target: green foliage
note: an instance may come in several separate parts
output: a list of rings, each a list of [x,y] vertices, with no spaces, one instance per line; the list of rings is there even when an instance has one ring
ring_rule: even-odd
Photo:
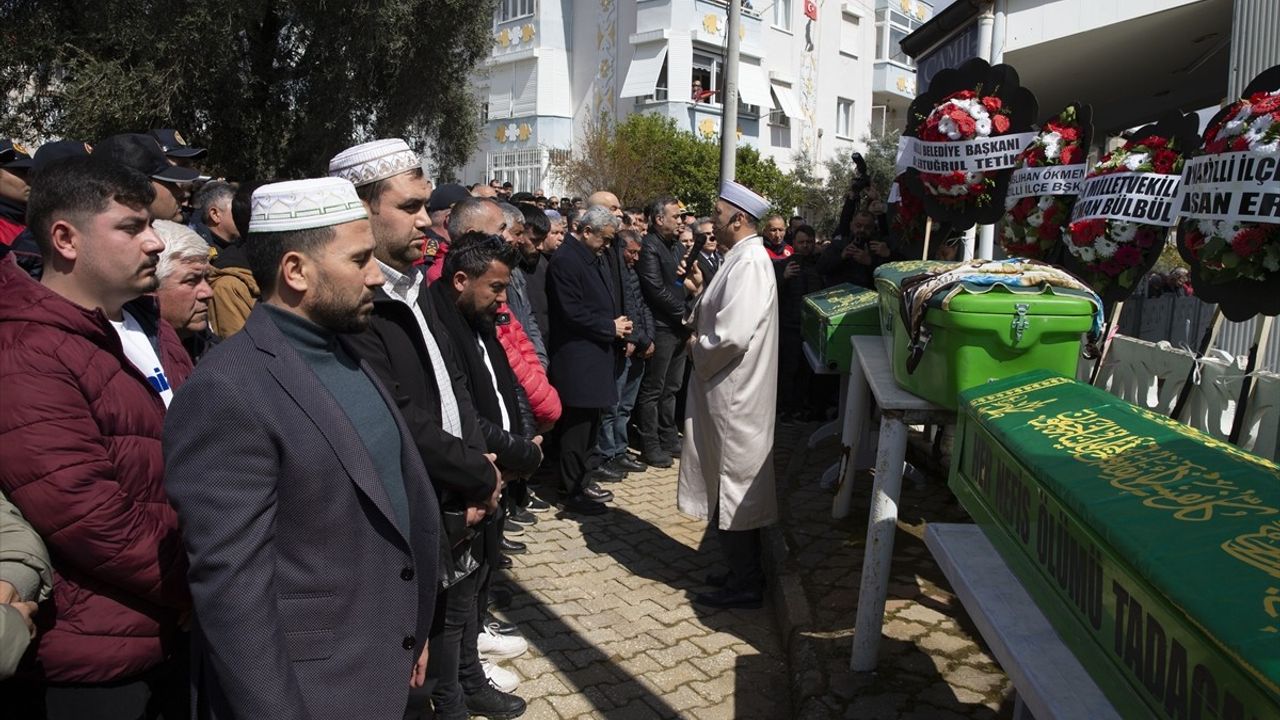
[[[854,168],[849,152],[824,161],[825,177],[819,177],[814,170],[816,166],[811,157],[802,152],[795,155],[793,176],[798,188],[802,213],[820,234],[830,234],[835,232],[846,195],[849,190]],[[893,131],[880,137],[864,136],[862,142],[866,149],[863,154],[873,186],[882,198],[887,200],[890,186],[895,176],[894,169],[896,160],[899,132]]]
[[[497,0],[360,0],[338,4],[323,0],[204,0],[194,3],[157,3],[151,0],[9,0],[0,11],[0,40],[7,57],[0,65],[0,95],[11,100],[0,115],[0,134],[29,139],[59,137],[95,141],[114,133],[161,127],[178,127],[191,143],[211,148],[206,170],[235,178],[291,177],[324,172],[328,158],[351,143],[379,137],[402,136],[420,150],[429,144],[441,169],[461,166],[475,146],[479,125],[478,101],[470,94],[464,79],[491,48],[492,12]]]
[[[654,114],[634,113],[615,126],[606,117],[590,123],[571,154],[553,163],[552,171],[573,193],[584,197],[597,190],[608,190],[615,193],[624,206],[641,207],[661,195],[674,195],[697,215],[710,215],[717,195],[720,151],[718,140],[710,140],[680,129],[674,119]],[[736,157],[736,178],[741,182],[772,201],[776,212],[787,215],[804,199],[801,187],[791,175],[783,172],[771,158],[765,158],[752,146],[739,146]]]
[[[1169,238],[1165,245],[1162,249],[1159,257],[1153,267],[1151,272],[1163,273],[1167,273],[1175,269],[1182,268],[1188,268],[1187,264],[1182,258],[1177,249],[1173,234],[1170,234]]]

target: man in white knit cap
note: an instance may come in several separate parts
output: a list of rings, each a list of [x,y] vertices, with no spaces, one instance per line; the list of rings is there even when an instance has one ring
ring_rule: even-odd
[[[715,523],[728,573],[708,576],[707,583],[719,589],[696,596],[693,602],[710,607],[760,607],[764,580],[760,560],[762,549],[760,528],[777,521],[772,451],[774,438],[778,342],[777,293],[774,270],[756,227],[769,208],[769,201],[742,185],[728,180],[722,185],[713,216],[714,239],[725,252],[722,266],[705,288],[695,262],[689,271],[685,287],[697,296],[689,322],[693,332],[688,344],[693,370],[689,385],[677,505],[681,512]]]
[[[348,180],[328,178],[267,184],[254,191],[246,250],[262,296],[240,331],[211,351],[171,406],[165,428],[166,490],[179,515],[190,564],[189,579],[195,612],[193,634],[198,650],[192,676],[200,718],[389,718],[404,715],[411,688],[424,685],[428,656],[426,649],[439,584],[440,514],[426,471],[393,396],[347,346],[347,335],[365,330],[373,309],[373,291],[385,281],[373,257],[375,247],[366,209]]]
[[[494,455],[489,455],[458,354],[475,348],[455,348],[446,329],[436,327],[420,264],[430,223],[427,206],[431,194],[418,157],[402,139],[383,139],[356,145],[336,155],[329,163],[330,175],[351,180],[368,213],[375,243],[374,256],[384,281],[374,292],[374,309],[369,328],[350,339],[354,354],[366,361],[386,386],[396,388],[401,410],[425,464],[442,509],[451,566],[444,571],[450,583],[438,599],[440,621],[430,638],[431,660],[424,694],[432,696],[437,717],[447,719],[473,713],[506,717],[524,711],[525,701],[494,686],[519,682],[509,671],[482,663],[478,652],[485,649],[505,657],[523,653],[528,644],[521,638],[480,631],[476,602],[491,568],[482,539],[470,536],[490,530],[502,486]],[[415,695],[412,702],[426,702]]]

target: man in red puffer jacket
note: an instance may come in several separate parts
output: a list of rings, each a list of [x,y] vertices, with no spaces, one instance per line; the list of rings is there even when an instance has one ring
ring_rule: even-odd
[[[53,599],[43,604],[36,617],[38,647],[13,680],[0,687],[0,704],[11,717],[88,718],[184,717],[187,713],[186,652],[179,624],[190,605],[185,559],[176,516],[163,491],[161,435],[167,404],[191,370],[190,360],[148,293],[157,289],[156,265],[163,243],[151,228],[148,207],[156,193],[148,177],[92,156],[62,160],[40,171],[31,189],[28,218],[45,263],[39,284],[8,259],[0,263],[0,473],[0,488],[45,540],[54,564]]]

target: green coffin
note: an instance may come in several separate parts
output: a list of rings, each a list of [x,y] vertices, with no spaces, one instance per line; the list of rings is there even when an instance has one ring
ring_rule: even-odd
[[[1208,718],[1255,720],[1280,718],[1280,467],[1084,384],[1045,372],[1033,372],[975,388],[962,394],[950,486],[1123,716],[1175,719]]]
[[[850,338],[856,335],[879,335],[878,297],[875,292],[852,284],[841,284],[804,297],[802,316],[802,337],[828,370],[841,373],[849,373],[852,353]]]
[[[875,271],[884,334],[892,334],[892,364],[896,381],[905,389],[943,407],[955,409],[960,391],[1023,372],[1042,369],[1074,377],[1080,357],[1082,336],[1092,327],[1095,307],[1087,298],[1071,291],[1045,286],[1026,287],[962,285],[947,298],[940,294],[931,301],[924,321],[932,336],[914,373],[907,370],[910,341],[909,331],[901,316],[901,280],[950,263],[916,261],[883,265]]]

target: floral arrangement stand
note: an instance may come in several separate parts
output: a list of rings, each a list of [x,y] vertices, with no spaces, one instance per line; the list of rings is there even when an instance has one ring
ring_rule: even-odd
[[[1005,202],[1006,212],[998,238],[1007,257],[1023,257],[1062,266],[1065,251],[1063,239],[1080,186],[1088,170],[1086,159],[1093,138],[1092,105],[1074,102],[1046,121],[1033,141],[1020,155],[1011,178]]]
[[[1178,250],[1189,266],[1191,279],[1196,295],[1209,303],[1216,303],[1226,318],[1240,322],[1259,314],[1274,316],[1280,313],[1280,219],[1280,209],[1274,207],[1280,200],[1280,65],[1260,73],[1244,90],[1244,97],[1220,110],[1209,122],[1204,133],[1202,155],[1190,163],[1181,198],[1180,211],[1184,215],[1178,227]],[[1271,222],[1257,221],[1259,215],[1273,218]],[[1264,201],[1272,205],[1269,213],[1264,210]]]
[[[1102,156],[1086,177],[1073,208],[1065,244],[1064,267],[1093,288],[1106,303],[1108,320],[1102,348],[1091,373],[1091,383],[1097,380],[1125,300],[1157,260],[1176,221],[1176,197],[1186,156],[1198,146],[1198,116],[1169,110],[1157,123],[1137,129],[1122,146]]]
[[[1038,114],[1037,101],[1029,89],[1021,86],[1017,71],[1007,64],[992,66],[977,57],[956,68],[939,71],[930,82],[928,89],[914,100],[909,109],[904,133],[905,141],[899,164],[906,168],[900,180],[904,195],[909,192],[920,199],[929,219],[947,223],[949,231],[965,230],[976,224],[993,224],[1004,214],[1004,197],[1017,156],[1033,138],[1032,125]]]
[[[1189,264],[1191,280],[1197,296],[1218,306],[1201,348],[1201,356],[1217,332],[1223,318],[1241,322],[1261,313],[1264,317],[1255,326],[1255,335],[1246,360],[1246,367],[1229,440],[1237,442],[1248,406],[1252,403],[1253,381],[1260,347],[1264,347],[1275,317],[1280,311],[1280,66],[1274,66],[1257,75],[1246,87],[1241,98],[1223,108],[1207,123],[1200,156],[1188,162],[1179,194],[1179,213],[1182,217],[1176,235],[1180,255]],[[1183,405],[1180,400],[1174,418]]]
[[[1139,281],[1157,261],[1171,227],[1176,224],[1175,199],[1185,158],[1198,146],[1198,119],[1196,115],[1169,111],[1157,123],[1138,129],[1125,144],[1102,157],[1086,177],[1079,197],[1073,207],[1066,245],[1065,265],[1068,270],[1095,289],[1109,306],[1121,302],[1131,294]]]

